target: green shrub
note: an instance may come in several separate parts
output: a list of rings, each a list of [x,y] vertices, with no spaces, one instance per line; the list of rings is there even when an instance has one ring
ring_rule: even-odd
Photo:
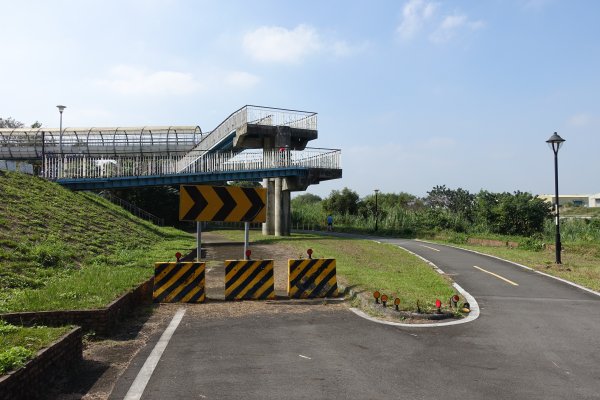
[[[0,374],[3,374],[9,371],[20,368],[23,365],[31,358],[33,357],[34,353],[33,351],[21,346],[15,346],[5,351],[0,353]]]
[[[0,320],[0,334],[4,335],[8,333],[16,332],[19,329],[15,326],[10,324],[3,320]]]

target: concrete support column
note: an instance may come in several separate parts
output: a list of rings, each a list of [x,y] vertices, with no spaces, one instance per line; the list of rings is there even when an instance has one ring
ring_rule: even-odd
[[[282,187],[282,178],[275,178],[274,193],[274,208],[275,236],[283,236],[283,220]]]
[[[263,187],[267,190],[267,206],[266,221],[262,225],[262,235],[274,235],[274,220],[275,222],[274,214],[275,206],[274,199],[275,201],[274,184],[275,184],[273,179],[265,178],[262,183]]]
[[[291,236],[291,205],[290,201],[291,197],[291,192],[285,189],[282,193],[282,226],[283,224],[282,233],[283,236]]]

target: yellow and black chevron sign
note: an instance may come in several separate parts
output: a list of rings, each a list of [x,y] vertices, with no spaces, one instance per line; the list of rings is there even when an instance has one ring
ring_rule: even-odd
[[[229,186],[181,185],[180,190],[180,200],[179,219],[183,221],[216,221],[239,222],[266,222],[266,188],[246,188]]]
[[[300,259],[298,260],[288,260],[289,269],[288,282],[288,296],[291,298],[316,298],[335,297],[338,295],[336,275],[336,259]]]
[[[159,302],[166,303],[173,302],[196,303],[203,303],[205,300],[205,263],[195,262],[167,262],[165,263],[155,263],[155,268],[153,298],[154,302]]]
[[[274,285],[273,260],[227,260],[225,263],[225,300],[262,300],[275,298]]]

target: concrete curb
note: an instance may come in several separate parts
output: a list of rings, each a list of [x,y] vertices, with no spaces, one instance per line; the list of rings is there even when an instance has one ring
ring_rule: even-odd
[[[480,310],[477,302],[473,296],[472,296],[460,286],[454,282],[453,282],[452,286],[470,303],[471,311],[467,317],[459,320],[452,320],[445,322],[438,322],[426,323],[412,324],[389,321],[370,316],[361,310],[354,308],[350,308],[351,311],[360,317],[376,323],[392,326],[412,328],[418,328],[439,327],[455,325],[471,322],[478,318],[480,314]],[[362,304],[364,301],[355,290],[344,287],[338,284],[341,291],[349,294],[351,298],[359,298]],[[443,272],[433,263],[399,246],[397,246],[418,257],[426,262],[433,267],[438,273],[443,274]]]

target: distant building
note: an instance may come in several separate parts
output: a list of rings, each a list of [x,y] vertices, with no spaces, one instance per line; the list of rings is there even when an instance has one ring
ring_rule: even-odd
[[[584,194],[586,195],[559,195],[559,206],[568,205],[587,207],[600,207],[600,193],[592,195]],[[543,195],[538,195],[538,197],[554,205],[555,196],[553,195],[545,194]]]

